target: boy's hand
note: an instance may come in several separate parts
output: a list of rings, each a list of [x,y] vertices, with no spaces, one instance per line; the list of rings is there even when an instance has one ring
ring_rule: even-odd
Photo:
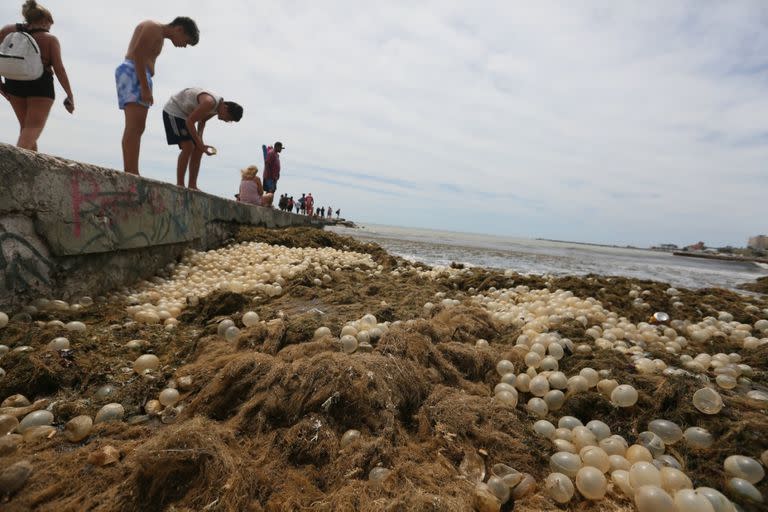
[[[217,151],[215,147],[207,145],[206,144],[203,148],[204,153],[209,156],[217,155]]]
[[[71,97],[67,97],[63,102],[64,106],[68,113],[72,114],[74,112],[75,108],[74,101]]]
[[[151,106],[154,102],[152,92],[149,88],[146,89],[142,88],[141,93],[141,102],[147,106]]]

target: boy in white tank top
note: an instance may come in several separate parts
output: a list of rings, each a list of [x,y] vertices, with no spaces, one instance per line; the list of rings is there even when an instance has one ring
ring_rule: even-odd
[[[211,155],[216,154],[216,149],[205,144],[202,137],[206,122],[214,116],[225,122],[239,122],[243,114],[243,108],[235,102],[226,101],[221,97],[210,91],[200,88],[187,88],[172,96],[164,106],[163,115],[167,141],[168,145],[178,145],[181,151],[177,163],[177,186],[184,187],[187,168],[189,168],[189,177],[188,188],[197,190],[197,179],[199,172],[202,154]]]

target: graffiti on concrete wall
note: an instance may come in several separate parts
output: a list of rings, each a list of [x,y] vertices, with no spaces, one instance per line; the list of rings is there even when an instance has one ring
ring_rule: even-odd
[[[78,170],[73,170],[71,181],[71,199],[73,211],[72,235],[79,241],[80,253],[86,253],[106,249],[139,247],[185,240],[189,229],[188,222],[189,193],[171,194],[151,183],[140,181],[129,183],[124,190],[102,190],[103,177],[98,176]]]
[[[18,233],[6,232],[0,232],[0,281],[4,290],[14,295],[34,290],[39,291],[47,290],[51,284],[51,274],[54,269],[54,264],[44,252],[44,248],[35,246],[40,245]]]

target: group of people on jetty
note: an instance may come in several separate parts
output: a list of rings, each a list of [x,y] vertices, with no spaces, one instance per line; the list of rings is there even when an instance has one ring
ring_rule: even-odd
[[[33,0],[27,0],[21,8],[25,22],[7,25],[0,29],[0,71],[0,94],[9,101],[19,123],[20,128],[17,147],[37,151],[37,142],[44,128],[55,99],[54,74],[65,92],[64,107],[72,115],[76,103],[62,58],[61,46],[57,38],[49,32],[54,22],[51,12]],[[149,20],[141,22],[134,30],[124,60],[115,69],[115,78],[118,106],[123,111],[125,124],[122,139],[123,168],[125,172],[138,175],[141,139],[145,130],[148,112],[155,102],[153,91],[155,64],[166,39],[179,49],[199,43],[199,30],[195,21],[187,17],[178,17],[166,24]],[[227,123],[241,121],[244,112],[243,107],[206,88],[188,87],[171,96],[164,105],[162,115],[168,145],[177,146],[180,150],[177,160],[177,186],[198,190],[197,180],[203,155],[214,156],[218,151],[203,140],[204,129],[209,120],[216,118]],[[252,164],[241,171],[240,201],[271,207],[280,173],[279,155],[284,146],[278,142],[265,151],[264,183],[257,179],[258,168]],[[311,206],[304,211],[311,215]]]
[[[284,193],[280,198],[278,207],[284,211],[290,212],[295,208],[297,214],[303,214],[320,218],[324,218],[331,219],[333,215],[333,210],[330,205],[326,207],[314,208],[314,199],[311,193],[301,195],[298,200],[294,200],[293,196],[289,196]],[[336,209],[337,220],[340,216],[340,209]]]

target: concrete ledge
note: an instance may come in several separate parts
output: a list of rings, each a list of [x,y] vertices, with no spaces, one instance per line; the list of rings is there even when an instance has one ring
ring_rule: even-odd
[[[83,294],[98,294],[152,275],[161,267],[174,260],[187,248],[204,250],[216,247],[232,236],[239,225],[278,227],[314,224],[308,217],[245,204],[108,169],[23,150],[0,143],[0,306],[20,304],[37,297],[71,298]]]

